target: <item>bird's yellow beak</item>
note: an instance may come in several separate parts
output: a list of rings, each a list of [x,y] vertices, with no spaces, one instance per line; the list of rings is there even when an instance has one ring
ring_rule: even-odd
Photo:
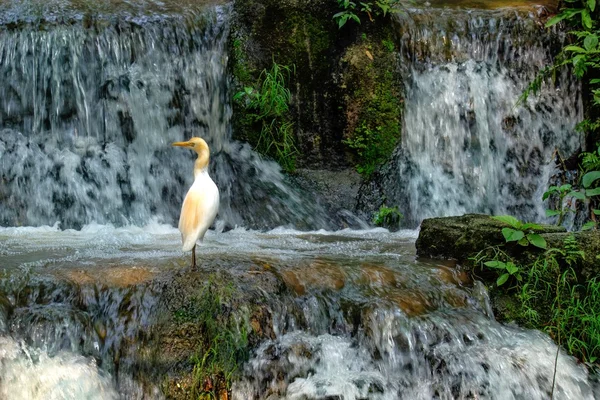
[[[189,141],[185,142],[176,142],[172,143],[172,146],[185,147],[194,147],[194,143]]]

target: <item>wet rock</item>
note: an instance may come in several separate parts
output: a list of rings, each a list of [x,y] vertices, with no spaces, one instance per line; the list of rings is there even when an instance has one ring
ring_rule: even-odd
[[[345,169],[338,171],[332,171],[324,169],[312,169],[305,168],[296,170],[292,178],[295,183],[321,202],[328,210],[331,215],[335,215],[339,222],[341,228],[351,228],[355,229],[366,228],[368,225],[365,221],[356,217],[353,213],[355,209],[358,192],[361,181],[360,175],[352,169]]]
[[[474,214],[467,214],[463,216],[425,219],[422,223],[420,232],[416,243],[417,253],[419,257],[448,259],[455,259],[463,266],[472,266],[473,261],[469,259],[483,249],[493,246],[505,244],[505,240],[502,234],[502,229],[507,225],[486,215]],[[544,224],[539,232],[548,242],[549,246],[560,243],[568,234],[564,228]],[[540,254],[542,250],[531,246],[524,252],[522,246],[507,244],[507,250],[513,254]]]
[[[145,266],[103,266],[99,268],[89,269],[62,269],[55,272],[61,278],[80,285],[93,284],[101,282],[110,287],[124,287],[141,284],[151,281],[156,275],[158,271]]]
[[[524,261],[531,260],[542,254],[543,250],[533,246],[524,247],[513,243],[506,243],[501,231],[506,225],[486,215],[472,214],[462,216],[425,219],[421,225],[420,233],[416,243],[418,257],[455,259],[463,267],[469,268],[473,266],[474,262],[471,258],[479,252],[492,246],[503,245],[508,254],[518,260]],[[542,225],[541,229],[537,230],[546,241],[549,248],[562,246],[564,239],[570,235],[574,235],[580,248],[587,256],[577,264],[577,270],[585,280],[598,275],[600,264],[596,257],[600,252],[600,232],[596,231],[577,232],[573,233],[567,232],[564,228],[551,225]]]
[[[390,300],[402,310],[407,316],[412,317],[422,315],[434,308],[433,306],[426,296],[419,292],[414,290],[411,291],[407,290],[396,290],[386,296],[386,298]]]
[[[396,276],[394,271],[384,267],[375,265],[362,265],[361,268],[361,274],[358,280],[358,283],[370,286],[383,287],[392,287],[396,286],[397,282]]]
[[[469,275],[464,271],[459,269],[447,267],[442,265],[439,265],[436,276],[437,275],[442,282],[449,284],[462,286],[471,283],[471,279]]]
[[[282,270],[280,273],[283,280],[288,287],[298,295],[303,295],[312,290],[330,290],[337,291],[345,287],[346,275],[341,266],[336,264],[321,260],[314,260],[309,264],[290,269]]]

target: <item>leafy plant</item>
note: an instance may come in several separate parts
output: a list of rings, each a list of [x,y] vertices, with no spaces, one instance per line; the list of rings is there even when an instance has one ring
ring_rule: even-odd
[[[574,74],[581,79],[585,78],[591,90],[592,100],[592,105],[597,107],[600,103],[600,79],[591,77],[595,74],[588,74],[589,71],[598,71],[600,67],[600,53],[599,42],[600,32],[597,17],[597,0],[567,0],[558,15],[549,19],[545,26],[549,28],[564,21],[573,29],[570,33],[572,42],[562,48],[560,53],[554,59],[554,63],[542,69],[521,96],[518,103],[524,102],[531,93],[538,93],[543,83],[549,80],[555,80],[558,71],[566,67],[571,67]],[[600,121],[586,119],[579,124],[579,128],[588,132],[600,128]]]
[[[565,238],[562,246],[549,248],[533,262],[523,265],[516,262],[497,246],[480,251],[473,259],[476,263],[497,273],[496,288],[500,288],[508,282],[515,283],[502,291],[506,293],[513,293],[518,301],[510,316],[524,326],[545,331],[550,335],[571,354],[586,362],[595,363],[600,355],[600,282],[596,279],[592,279],[585,286],[579,283],[574,269],[586,254],[580,249],[575,237],[571,235]]]
[[[597,144],[598,148],[594,151],[590,152],[582,152],[580,155],[581,161],[580,165],[583,173],[586,173],[595,170],[600,170],[600,144]]]
[[[539,230],[543,228],[539,225],[534,223],[524,223],[511,216],[506,215],[504,216],[494,216],[492,218],[511,226],[511,228],[503,228],[502,233],[507,243],[508,242],[517,242],[519,245],[524,246],[532,245],[542,249],[546,249],[547,244],[544,238],[535,232],[535,230]]]
[[[501,287],[511,276],[515,277],[518,282],[523,280],[521,273],[521,267],[517,265],[511,261],[506,262],[498,260],[493,260],[484,262],[485,267],[498,269],[503,273],[497,278],[496,285]]]
[[[558,195],[558,204],[556,210],[548,209],[546,211],[546,216],[550,217],[555,216],[559,216],[555,225],[559,226],[562,224],[567,213],[574,212],[569,203],[565,204],[565,198],[570,197],[575,197],[579,196],[578,192],[572,190],[572,185],[568,184],[566,184],[559,186],[550,186],[547,191],[543,195],[543,200],[547,200],[549,198],[554,195]]]
[[[292,123],[289,114],[289,104],[291,100],[291,94],[286,85],[286,81],[294,71],[294,68],[273,62],[271,69],[261,71],[258,87],[247,87],[234,95],[234,100],[242,102],[247,110],[251,111],[250,116],[254,121],[260,124],[260,134],[256,149],[263,154],[273,156],[286,171],[293,171],[295,167],[295,157],[297,153]]]
[[[400,222],[403,217],[402,213],[399,212],[397,207],[389,207],[382,205],[377,213],[376,212],[373,218],[373,223],[377,226],[399,226]]]
[[[600,171],[590,171],[585,174],[582,179],[582,182],[584,189],[581,193],[581,196],[588,200],[596,196],[600,196],[600,187],[594,187],[595,182],[600,178]],[[586,223],[582,226],[582,230],[596,229],[598,224],[596,217],[600,215],[600,210],[596,209],[591,209],[591,220]]]
[[[400,0],[381,0],[358,2],[347,0],[337,0],[339,6],[341,10],[332,17],[338,23],[338,27],[341,28],[345,25],[347,21],[352,20],[361,25],[361,18],[358,16],[366,14],[371,22],[375,22],[373,16],[386,16],[390,13],[399,12],[401,4]]]

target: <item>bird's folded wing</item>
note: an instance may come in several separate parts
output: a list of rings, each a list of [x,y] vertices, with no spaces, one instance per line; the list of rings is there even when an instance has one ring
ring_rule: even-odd
[[[179,223],[179,230],[181,231],[183,243],[183,250],[188,251],[192,249],[199,237],[202,230],[208,228],[204,226],[203,215],[205,210],[202,206],[205,196],[202,192],[190,190],[186,196],[183,203]]]

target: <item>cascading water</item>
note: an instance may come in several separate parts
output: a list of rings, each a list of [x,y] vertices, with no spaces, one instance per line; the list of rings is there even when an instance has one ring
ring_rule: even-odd
[[[220,217],[226,224],[258,227],[288,224],[303,228],[332,226],[324,212],[287,186],[275,165],[261,160],[249,147],[229,140],[226,66],[227,6],[201,8],[186,2],[68,2],[57,0],[49,2],[11,2],[0,14],[0,226],[0,288],[0,397],[11,399],[162,399],[155,371],[167,367],[152,362],[153,329],[172,312],[163,308],[176,272],[184,271],[189,259],[181,254],[179,232],[173,227],[181,199],[191,179],[192,155],[169,147],[170,142],[198,134],[207,138],[213,149],[212,172],[221,189],[223,202]],[[202,273],[227,270],[234,286],[249,280],[271,314],[273,335],[256,348],[232,391],[235,399],[547,399],[550,392],[557,348],[545,334],[496,323],[491,315],[484,290],[450,267],[414,258],[415,231],[298,232],[280,228],[264,233],[239,228],[216,234],[210,230],[202,247]],[[515,160],[538,145],[541,158],[552,145],[577,146],[555,129],[554,106],[569,130],[580,109],[567,106],[567,99],[532,99],[529,106],[545,108],[542,120],[523,110],[504,119],[513,140],[498,140],[499,108],[504,112],[525,81],[508,67],[515,63],[527,77],[533,73],[525,59],[546,53],[548,37],[518,36],[531,42],[532,53],[505,36],[510,27],[530,25],[528,19],[452,15],[464,23],[452,39],[448,59],[436,59],[438,26],[419,14],[406,21],[403,54],[412,60],[407,71],[406,128],[424,123],[418,135],[431,128],[433,142],[406,132],[401,178],[417,197],[408,199],[415,220],[431,212],[461,212],[461,196],[473,192],[473,204],[496,211],[488,193],[478,193],[482,169],[495,184],[485,189],[503,195],[499,159],[522,172],[524,166]],[[559,352],[555,394],[556,399],[591,399],[600,397],[599,389],[584,366]],[[528,197],[508,187],[507,204],[528,213]],[[258,275],[284,286],[284,294],[262,289]],[[519,126],[536,127],[536,135],[527,143]],[[468,170],[470,179],[459,182],[458,167]],[[455,192],[441,178],[454,175]],[[173,362],[187,363],[194,349]],[[471,95],[459,99],[459,90],[468,86]],[[434,165],[439,159],[447,161],[444,172]],[[572,95],[577,89],[562,82],[562,88]],[[171,354],[172,348],[158,347],[154,351]],[[538,179],[531,174],[530,182],[539,190]],[[24,224],[54,226],[15,227]],[[462,149],[451,141],[461,139]]]
[[[242,377],[233,384],[232,396],[238,400],[269,399],[472,399],[476,398],[546,400],[550,394],[557,348],[546,334],[497,323],[489,311],[484,291],[455,269],[432,261],[414,259],[415,231],[388,232],[382,229],[368,231],[306,232],[278,229],[264,233],[236,229],[216,235],[211,231],[202,247],[203,274],[227,268],[234,286],[249,278],[262,298],[260,305],[271,310],[273,337],[262,342],[242,369]],[[46,228],[0,228],[0,254],[4,255],[5,270],[0,280],[0,372],[10,380],[0,382],[0,393],[13,390],[26,396],[38,387],[63,399],[73,399],[68,393],[87,393],[88,398],[112,398],[115,394],[128,399],[160,399],[159,391],[153,385],[141,384],[156,366],[143,367],[138,358],[149,350],[141,345],[164,310],[157,306],[157,299],[173,295],[164,284],[151,283],[168,269],[180,269],[184,262],[178,250],[179,234],[175,228],[153,224],[144,228],[91,226],[81,231]],[[600,396],[600,389],[583,365],[560,351],[558,359],[555,399],[592,400]],[[262,259],[270,265],[261,274],[282,281],[288,292],[264,292],[255,276],[247,278]],[[170,348],[162,347],[158,351],[171,352]]]
[[[46,19],[36,20],[21,8],[4,10],[1,18],[0,61],[0,192],[0,225],[8,226],[53,224],[59,220],[62,227],[79,227],[90,222],[143,225],[155,217],[173,225],[177,219],[182,198],[192,181],[192,153],[169,147],[170,143],[194,136],[206,137],[212,150],[211,171],[221,191],[220,219],[229,226],[266,227],[292,223],[303,228],[318,228],[331,226],[326,214],[312,201],[304,201],[299,193],[286,185],[277,165],[263,160],[247,146],[230,141],[226,44],[228,28],[228,8],[224,6],[197,8],[168,8],[169,2],[161,7],[154,3],[122,3],[115,2],[113,14],[103,14],[97,10],[89,16],[68,8],[60,18],[55,11]]]
[[[580,145],[581,139],[574,126],[583,118],[578,81],[566,71],[558,77],[555,85],[546,85],[538,96],[531,95],[523,105],[517,105],[517,100],[540,69],[552,62],[552,55],[561,43],[561,33],[544,30],[538,17],[531,11],[499,10],[489,11],[428,8],[423,10],[412,10],[400,18],[399,31],[405,88],[405,107],[402,145],[384,175],[387,201],[399,206],[408,224],[418,225],[422,219],[434,216],[460,215],[470,211],[491,214],[510,214],[526,220],[544,220],[544,207],[541,199],[553,170],[557,151],[563,157],[570,156]]]

